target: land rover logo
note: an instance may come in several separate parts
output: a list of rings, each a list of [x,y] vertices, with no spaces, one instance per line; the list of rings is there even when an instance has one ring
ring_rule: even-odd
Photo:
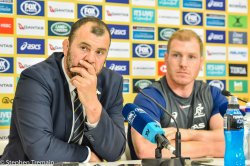
[[[61,36],[65,36],[69,34],[71,29],[71,26],[69,24],[62,22],[57,22],[51,25],[51,31],[55,34]]]
[[[136,86],[140,87],[141,89],[145,89],[143,88],[147,87],[152,84],[152,82],[148,80],[140,80],[136,82],[135,85]]]
[[[164,40],[169,40],[169,39],[171,36],[175,31],[174,29],[166,28],[164,29],[162,29],[160,33],[160,37]]]

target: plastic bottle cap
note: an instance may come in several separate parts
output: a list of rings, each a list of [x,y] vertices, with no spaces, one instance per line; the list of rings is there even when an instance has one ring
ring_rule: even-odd
[[[250,103],[249,101],[246,105],[245,112],[248,112],[249,114],[250,110]]]
[[[233,96],[231,96],[229,102],[228,107],[226,108],[231,109],[239,109],[239,106],[237,97]]]

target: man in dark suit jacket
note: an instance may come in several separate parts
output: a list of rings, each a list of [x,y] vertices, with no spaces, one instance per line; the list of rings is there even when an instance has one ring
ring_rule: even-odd
[[[123,79],[120,75],[110,70],[103,67],[107,56],[111,38],[109,30],[105,24],[100,19],[87,17],[79,20],[73,24],[69,38],[63,42],[63,53],[54,53],[49,58],[42,62],[32,66],[22,72],[17,87],[13,107],[9,139],[9,143],[6,147],[1,159],[7,163],[11,161],[28,161],[32,163],[36,161],[41,161],[60,162],[64,161],[79,162],[87,162],[104,160],[111,161],[118,160],[125,150],[125,134],[123,117],[121,113],[123,101],[122,92]],[[74,130],[74,109],[73,98],[76,94],[76,90],[83,108],[84,122],[84,126],[83,133],[78,143],[72,143],[72,137]]]

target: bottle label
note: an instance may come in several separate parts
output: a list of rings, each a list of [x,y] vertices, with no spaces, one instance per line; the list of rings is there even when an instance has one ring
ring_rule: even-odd
[[[244,120],[242,115],[238,114],[233,114],[235,115],[229,114],[225,114],[224,119],[224,129],[227,130],[234,130],[243,129],[244,127]]]

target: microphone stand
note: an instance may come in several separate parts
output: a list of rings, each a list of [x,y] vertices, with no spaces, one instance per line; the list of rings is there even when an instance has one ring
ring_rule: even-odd
[[[221,93],[225,96],[229,97],[230,96],[235,96],[233,95],[229,92],[230,91],[225,90],[224,89]],[[249,102],[240,98],[236,97],[237,99],[245,103]]]
[[[173,120],[176,126],[177,130],[175,137],[175,149],[176,149],[174,153],[172,153],[176,156],[169,159],[162,159],[162,154],[161,152],[164,147],[165,147],[162,142],[160,138],[159,140],[156,135],[157,148],[155,150],[155,158],[157,159],[142,159],[142,165],[145,166],[151,166],[153,165],[158,166],[156,165],[162,166],[166,165],[171,166],[184,166],[185,164],[185,160],[187,159],[191,160],[190,159],[189,157],[182,157],[181,154],[181,134],[179,130],[179,128],[175,119],[172,115],[168,112],[154,99],[143,92],[142,89],[136,86],[134,88],[136,92],[140,92],[142,95],[146,97],[152,101],[161,109],[170,116]],[[169,141],[168,143],[170,144]]]

